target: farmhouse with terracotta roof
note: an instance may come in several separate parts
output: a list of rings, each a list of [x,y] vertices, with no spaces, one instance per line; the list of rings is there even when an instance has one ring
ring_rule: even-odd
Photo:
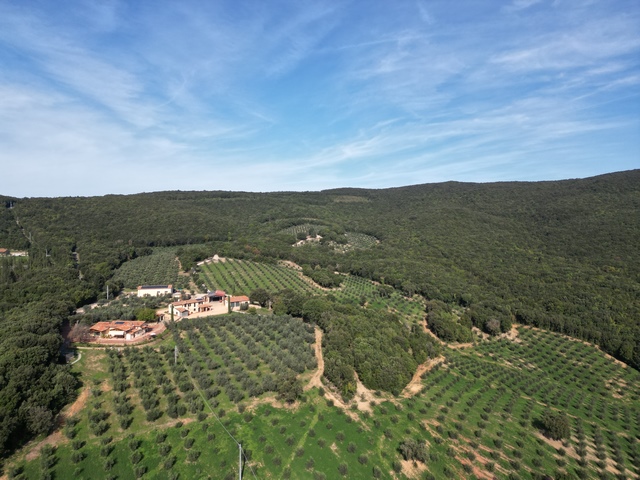
[[[244,296],[231,296],[229,301],[231,310],[237,309],[241,309],[244,305],[248,306],[250,301],[249,297],[242,295]]]
[[[117,320],[108,322],[104,321],[98,322],[89,329],[90,333],[96,336],[106,338],[121,338],[127,340],[131,340],[140,337],[150,330],[150,329],[146,322],[142,321],[132,321]]]

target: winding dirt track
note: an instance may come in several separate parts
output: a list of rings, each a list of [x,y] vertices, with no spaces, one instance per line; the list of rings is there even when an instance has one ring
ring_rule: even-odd
[[[441,363],[445,360],[445,356],[440,356],[436,358],[428,360],[424,363],[418,366],[417,370],[414,374],[412,379],[403,390],[401,396],[404,398],[408,398],[413,396],[420,392],[424,386],[422,379],[422,375],[426,372],[430,370],[437,365]]]
[[[59,413],[55,421],[56,425],[56,430],[51,434],[41,441],[35,444],[28,452],[25,460],[30,461],[38,457],[43,446],[47,444],[57,445],[69,441],[62,434],[61,429],[64,424],[66,419],[72,417],[81,411],[86,404],[91,390],[86,386],[75,401],[70,406]]]
[[[321,329],[317,325],[315,328],[315,354],[317,362],[317,371],[313,375],[310,380],[308,384],[304,388],[304,392],[314,387],[322,387],[321,379],[323,375],[324,371],[324,363],[322,351],[322,338],[323,334]]]

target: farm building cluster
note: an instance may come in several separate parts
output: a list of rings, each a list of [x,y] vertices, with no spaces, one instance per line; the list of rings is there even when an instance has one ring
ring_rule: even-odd
[[[98,322],[91,327],[89,333],[96,337],[121,339],[128,340],[132,340],[140,337],[147,333],[150,329],[149,325],[143,321],[133,321],[117,320],[115,321],[104,321]]]
[[[161,322],[169,318],[176,320],[193,316],[219,315],[232,311],[244,310],[248,307],[250,300],[248,296],[232,296],[221,290],[216,290],[194,296],[193,298],[175,301],[170,303],[166,312],[157,314],[157,320]],[[94,338],[107,338],[129,340],[138,339],[152,330],[152,326],[143,321],[113,320],[115,321],[100,321],[90,327],[89,332]],[[142,285],[137,288],[137,297],[149,296],[180,295],[179,293],[174,293],[173,285]]]
[[[208,291],[206,294],[198,295],[190,299],[173,302],[169,307],[169,312],[173,312],[174,318],[184,318],[194,314],[211,314],[224,313],[228,311],[240,310],[244,308],[248,307],[250,299],[246,296],[232,296],[228,295],[222,290]]]

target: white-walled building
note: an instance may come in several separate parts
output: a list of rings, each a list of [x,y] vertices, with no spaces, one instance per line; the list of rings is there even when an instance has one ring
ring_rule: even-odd
[[[152,296],[161,296],[173,293],[173,289],[172,285],[143,285],[137,287],[137,297]]]

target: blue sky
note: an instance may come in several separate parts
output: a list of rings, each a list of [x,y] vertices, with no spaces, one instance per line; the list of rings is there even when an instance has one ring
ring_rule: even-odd
[[[640,167],[640,4],[637,0],[385,1],[142,1],[0,1],[0,194],[19,196],[67,196],[169,190],[317,190],[344,186],[378,188],[452,180],[476,182],[575,178]]]

